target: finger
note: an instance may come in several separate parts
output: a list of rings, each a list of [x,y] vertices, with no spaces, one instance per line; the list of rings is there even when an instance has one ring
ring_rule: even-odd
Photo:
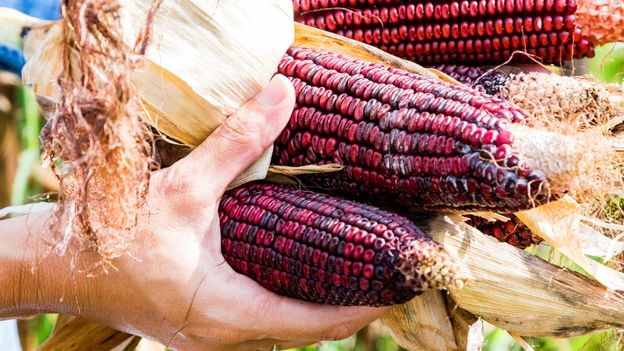
[[[189,174],[202,175],[209,175],[209,179],[200,187],[195,187],[193,191],[199,195],[222,192],[233,179],[259,158],[264,151],[271,145],[285,127],[292,112],[295,100],[294,88],[287,78],[281,75],[276,75],[270,82],[265,89],[239,109],[235,114],[229,117],[198,147],[187,157],[176,164],[175,167],[186,167],[190,170],[196,170]]]
[[[236,277],[232,279],[232,286],[237,286],[239,305],[241,309],[240,313],[252,314],[248,320],[252,322],[260,319],[264,320],[260,331],[265,337],[286,340],[337,340],[346,338],[353,334],[366,325],[379,318],[388,311],[389,307],[378,308],[368,307],[350,307],[316,304],[277,295],[265,289],[249,278],[235,273]],[[250,324],[248,328],[258,328]]]

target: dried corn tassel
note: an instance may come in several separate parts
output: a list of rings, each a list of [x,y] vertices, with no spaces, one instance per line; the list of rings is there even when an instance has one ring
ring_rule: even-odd
[[[63,3],[64,20],[59,26],[60,44],[56,51],[69,59],[60,62],[60,73],[55,81],[61,94],[58,101],[59,109],[50,118],[41,134],[43,157],[55,172],[61,183],[60,199],[51,221],[52,232],[57,238],[52,250],[63,255],[70,245],[77,245],[78,250],[94,250],[106,261],[123,254],[136,229],[140,208],[143,204],[147,193],[151,163],[151,131],[143,122],[138,100],[131,78],[135,68],[133,58],[135,51],[122,43],[118,16],[119,4],[114,0],[87,3],[81,0],[68,0]],[[71,59],[71,50],[77,50],[82,54],[75,60]],[[146,16],[148,23],[152,13]],[[146,26],[145,21],[138,26]]]

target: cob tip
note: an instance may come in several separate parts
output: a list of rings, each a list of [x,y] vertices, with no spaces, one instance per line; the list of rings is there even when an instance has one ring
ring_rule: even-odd
[[[581,200],[604,199],[617,192],[622,188],[623,178],[619,170],[622,165],[623,159],[612,146],[614,139],[599,127],[565,134],[547,129],[535,128],[519,125],[509,126],[515,137],[514,146],[524,157],[529,166],[535,169],[539,169],[548,179],[550,184],[548,189],[540,189],[539,193],[546,192],[557,197],[566,194],[570,194]],[[565,130],[563,125],[560,130]]]
[[[474,279],[471,275],[467,267],[456,258],[452,256],[440,245],[431,245],[431,241],[415,240],[410,243],[410,248],[401,252],[399,259],[399,270],[406,278],[407,284],[412,286],[415,290],[438,289],[445,289],[452,288],[461,289],[470,281]],[[418,265],[413,263],[418,261]]]

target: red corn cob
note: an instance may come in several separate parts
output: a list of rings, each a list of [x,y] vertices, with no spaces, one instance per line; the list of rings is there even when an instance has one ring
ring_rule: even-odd
[[[594,56],[594,46],[624,38],[624,33],[619,28],[624,20],[617,16],[623,14],[624,5],[614,0],[601,0],[601,7],[588,0],[533,0],[529,1],[505,0],[455,0],[436,2],[420,0],[404,1],[373,0],[369,1],[293,0],[296,20],[301,23],[329,31],[376,46],[392,54],[421,63],[434,64],[457,62],[498,63],[508,60],[514,51],[523,51],[549,62],[559,63],[563,59],[590,57]],[[603,27],[616,28],[610,34]],[[610,6],[614,14],[603,9]]]
[[[339,55],[292,47],[279,66],[279,72],[290,78],[296,90],[297,104],[288,126],[275,143],[274,164],[295,166],[336,163],[346,166],[342,172],[307,177],[311,184],[371,197],[378,201],[388,201],[428,208],[493,209],[510,212],[549,201],[549,182],[543,174],[530,168],[514,148],[514,134],[509,130],[510,122],[521,123],[526,117],[523,111],[513,105],[471,89],[425,78],[402,71]]]
[[[542,242],[543,239],[535,234],[519,220],[515,216],[511,215],[509,221],[505,222],[501,221],[489,221],[480,217],[470,216],[468,223],[478,229],[485,234],[490,235],[496,238],[501,242],[505,242],[520,249],[524,249],[532,245],[536,245]]]
[[[279,185],[267,184],[248,184],[224,194],[219,209],[222,237],[222,251],[226,260],[236,271],[252,278],[266,288],[279,294],[314,302],[341,305],[365,305],[378,306],[404,303],[429,288],[461,287],[468,277],[455,260],[446,253],[441,245],[435,242],[406,218],[367,205]]]

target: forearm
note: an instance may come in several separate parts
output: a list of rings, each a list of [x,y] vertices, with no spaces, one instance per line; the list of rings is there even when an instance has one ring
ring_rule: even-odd
[[[47,211],[16,218],[0,221],[0,294],[0,319],[15,318],[55,310],[55,306],[63,298],[61,285],[67,280],[63,273],[69,270],[62,267],[67,264],[66,259],[50,253],[45,239],[51,239],[48,228],[48,223],[51,213]]]

